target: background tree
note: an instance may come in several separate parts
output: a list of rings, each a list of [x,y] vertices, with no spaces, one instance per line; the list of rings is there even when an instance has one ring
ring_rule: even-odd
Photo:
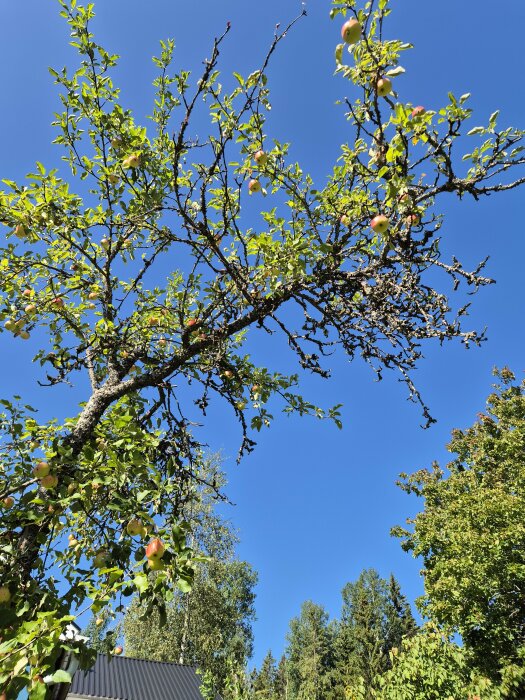
[[[257,700],[280,700],[278,685],[278,672],[275,659],[269,650],[263,660],[259,671],[255,673],[252,686],[253,690],[253,697]]]
[[[462,129],[471,114],[467,96],[453,97],[438,111],[415,111],[409,96],[397,93],[395,84],[406,43],[384,38],[384,23],[390,11],[388,1],[333,3],[332,17],[356,19],[361,26],[343,59],[343,44],[336,48],[337,74],[352,81],[356,102],[345,101],[350,134],[327,185],[318,186],[288,155],[288,145],[269,135],[267,69],[271,57],[290,27],[277,34],[258,72],[237,77],[234,89],[219,83],[218,57],[229,28],[215,42],[198,78],[172,68],[173,41],[161,43],[150,131],[135,122],[111,79],[118,58],[96,43],[91,30],[94,6],[59,0],[81,63],[75,71],[53,71],[63,106],[54,123],[72,173],[69,181],[39,162],[23,184],[5,180],[0,199],[0,217],[7,240],[1,251],[0,307],[8,342],[32,341],[44,385],[78,385],[79,402],[64,420],[48,420],[17,399],[3,402],[0,495],[4,510],[0,535],[1,623],[4,628],[0,685],[14,695],[26,685],[35,699],[47,691],[32,679],[50,674],[61,651],[60,634],[72,617],[90,608],[96,616],[112,599],[122,611],[122,599],[138,592],[147,609],[162,611],[172,589],[191,587],[195,562],[180,509],[202,460],[207,411],[212,401],[221,400],[240,423],[241,455],[253,447],[253,433],[271,423],[274,408],[339,420],[337,408],[324,411],[296,393],[297,375],[284,376],[273,367],[254,365],[249,345],[270,330],[277,356],[280,341],[295,351],[301,369],[328,376],[328,356],[337,344],[352,358],[360,354],[380,375],[384,368],[398,369],[414,399],[421,400],[410,378],[426,339],[478,342],[480,335],[461,326],[465,308],[456,309],[442,289],[465,282],[472,290],[489,282],[482,274],[483,263],[472,272],[442,257],[436,233],[442,222],[439,198],[450,193],[477,198],[520,185],[522,131],[497,127],[497,114],[469,132],[472,145],[463,153]],[[154,535],[166,549],[153,578],[143,544]],[[247,195],[261,198],[254,219],[245,225]],[[205,113],[211,123],[207,135],[201,135]]]
[[[338,626],[335,648],[337,676],[341,697],[346,697],[349,688],[365,687],[367,698],[373,697],[372,693],[376,683],[376,678],[390,667],[390,653],[392,649],[401,645],[403,637],[412,635],[417,627],[409,606],[395,578],[391,576],[390,581],[381,578],[373,568],[361,572],[357,581],[347,583],[342,591],[343,602],[341,616]]]
[[[327,700],[332,696],[333,688],[334,648],[334,630],[328,619],[328,615],[323,607],[307,600],[302,606],[300,616],[291,620],[289,632],[287,636],[288,645],[286,649],[288,681],[288,697],[292,700]]]
[[[425,510],[409,521],[411,529],[395,528],[394,533],[403,538],[403,548],[423,558],[425,595],[419,602],[422,612],[451,632],[459,632],[475,668],[496,681],[501,680],[508,665],[516,698],[525,693],[525,677],[517,678],[516,669],[522,667],[525,649],[525,474],[523,457],[525,453],[525,383],[516,383],[513,373],[506,369],[499,373],[501,383],[488,398],[486,411],[470,429],[455,431],[448,450],[456,455],[444,471],[435,463],[431,470],[422,470],[405,479],[403,489],[425,499]]]

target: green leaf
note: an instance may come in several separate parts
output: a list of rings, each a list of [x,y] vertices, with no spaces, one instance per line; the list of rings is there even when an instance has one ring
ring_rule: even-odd
[[[55,683],[71,683],[72,679],[72,675],[64,670],[56,670],[52,677],[52,681]]]

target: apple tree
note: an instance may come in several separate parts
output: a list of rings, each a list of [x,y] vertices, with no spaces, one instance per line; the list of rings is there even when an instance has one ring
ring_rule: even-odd
[[[436,110],[414,106],[395,84],[408,43],[384,39],[383,28],[391,10],[388,0],[333,2],[334,36],[344,39],[335,49],[337,80],[352,82],[356,101],[343,101],[350,136],[326,183],[317,185],[288,155],[288,144],[275,136],[268,120],[271,58],[295,21],[276,34],[257,72],[220,79],[218,59],[231,27],[227,26],[215,41],[198,77],[173,67],[174,41],[162,40],[149,129],[136,122],[111,78],[118,58],[98,44],[92,32],[94,5],[58,0],[80,60],[75,70],[51,70],[63,105],[53,124],[68,167],[67,175],[38,163],[23,183],[4,180],[0,203],[4,240],[1,253],[0,302],[4,343],[30,342],[50,393],[72,384],[82,399],[62,419],[50,418],[16,397],[2,399],[0,573],[0,688],[13,697],[25,685],[34,699],[52,693],[56,660],[69,643],[59,638],[67,623],[89,608],[96,615],[108,604],[138,593],[143,604],[163,610],[176,588],[190,589],[195,560],[181,511],[201,473],[208,407],[220,401],[240,426],[240,457],[254,447],[254,433],[271,424],[274,409],[339,420],[337,408],[323,410],[301,396],[297,388],[301,371],[329,376],[329,356],[338,345],[351,359],[360,355],[380,375],[387,368],[398,372],[429,422],[431,417],[411,379],[424,341],[454,339],[469,345],[482,337],[462,323],[466,307],[449,299],[447,282],[473,290],[490,282],[480,265],[472,271],[440,253],[441,198],[450,194],[478,198],[522,184],[522,131],[497,125],[495,113],[485,126],[465,127],[471,115],[467,96],[449,96],[449,103]],[[262,334],[271,334],[275,351],[286,346],[296,354],[299,373],[284,376],[276,366],[255,364],[249,352]],[[255,206],[259,213],[248,226],[239,215]],[[205,113],[210,121],[207,136],[196,135]],[[78,649],[83,665],[90,662],[88,649]]]

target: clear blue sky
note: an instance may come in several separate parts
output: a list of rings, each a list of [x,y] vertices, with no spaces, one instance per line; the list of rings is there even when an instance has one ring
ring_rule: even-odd
[[[393,375],[378,384],[362,362],[348,363],[342,354],[334,357],[332,381],[305,380],[305,394],[319,404],[345,403],[343,432],[328,423],[279,417],[271,430],[260,435],[257,451],[238,468],[234,465],[238,436],[236,428],[218,414],[209,432],[209,444],[227,457],[230,496],[238,505],[228,513],[241,534],[240,555],[250,561],[259,572],[256,633],[256,662],[270,646],[276,656],[282,652],[288,622],[307,598],[324,604],[332,615],[339,612],[341,587],[366,567],[375,567],[386,577],[393,570],[412,601],[422,591],[418,565],[389,536],[390,526],[400,523],[418,506],[394,487],[397,474],[447,459],[444,448],[452,428],[471,425],[490,389],[492,367],[507,364],[520,374],[523,369],[524,319],[523,269],[525,257],[523,190],[475,202],[450,199],[444,204],[448,219],[442,231],[447,251],[471,265],[490,254],[489,273],[498,283],[473,297],[472,326],[488,328],[489,341],[481,348],[468,351],[457,345],[430,346],[415,378],[439,424],[424,432],[418,408],[406,401],[406,391]],[[476,113],[472,125],[485,123],[490,112],[501,107],[501,124],[525,127],[525,103],[522,86],[525,60],[522,49],[525,3],[521,0],[507,0],[500,15],[489,0],[396,1],[387,33],[416,44],[404,62],[407,72],[396,83],[401,99],[436,109],[445,104],[448,89],[459,95],[469,90]],[[150,56],[158,51],[158,38],[175,37],[178,67],[198,68],[213,39],[231,19],[232,32],[223,52],[223,70],[247,73],[257,68],[278,21],[285,22],[302,11],[299,0],[175,2],[171,0],[99,0],[94,28],[101,44],[122,56],[119,73],[124,104],[136,110],[137,119],[149,111],[153,73]],[[0,127],[1,178],[21,179],[37,159],[50,166],[59,164],[60,152],[52,145],[51,115],[61,107],[46,66],[74,65],[75,55],[67,45],[67,30],[53,1],[3,2],[0,8],[0,77],[3,93]],[[334,48],[339,39],[339,24],[328,19],[329,2],[310,0],[305,4],[308,14],[284,41],[269,71],[273,108],[267,131],[281,141],[292,141],[292,153],[321,185],[347,136],[348,125],[334,100],[353,93],[349,84],[332,77]],[[4,335],[0,338],[3,372],[2,395],[18,393],[51,413],[64,410],[51,390],[37,389],[27,367],[32,352]],[[274,346],[272,362],[284,369],[290,364],[282,346]]]

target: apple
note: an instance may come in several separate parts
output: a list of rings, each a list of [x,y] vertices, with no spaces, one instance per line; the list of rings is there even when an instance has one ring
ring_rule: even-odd
[[[33,290],[28,288],[27,288],[22,292],[22,296],[29,298],[33,295]]]
[[[412,110],[411,114],[411,118],[415,119],[425,114],[427,112],[426,111],[425,107],[421,106],[417,106]]]
[[[223,376],[229,379],[233,378],[234,374],[233,371],[229,370],[227,370],[223,372]]]
[[[4,328],[9,331],[12,331],[16,329],[16,321],[13,319],[8,319],[4,324]]]
[[[8,496],[3,499],[3,503],[4,507],[9,509],[10,508],[14,505],[14,499],[12,496]]]
[[[18,334],[20,338],[24,340],[28,340],[30,337],[30,333],[27,331],[23,330],[18,333]]]
[[[164,562],[160,559],[148,559],[148,564],[149,568],[153,571],[157,571],[162,570],[166,567],[165,566]]]
[[[344,214],[340,217],[340,221],[343,226],[345,226],[349,227],[351,222],[350,217],[349,217],[345,214]]]
[[[128,168],[134,169],[138,168],[140,164],[140,154],[136,153],[132,153],[123,160],[122,164],[123,168],[130,169]]]
[[[118,175],[114,173],[112,173],[108,175],[108,181],[112,184],[114,185],[118,183],[120,179]]]
[[[260,390],[260,386],[256,384],[255,384],[251,387],[251,391],[253,394],[257,394]]]
[[[354,44],[360,39],[361,35],[361,26],[359,22],[355,19],[351,19],[346,22],[342,25],[341,32],[341,36],[344,42],[350,44]]]
[[[28,236],[29,232],[27,228],[23,223],[20,223],[15,226],[14,233],[18,238],[22,240],[26,238]]]
[[[68,535],[68,539],[69,547],[74,547],[80,543],[78,541],[73,534]]]
[[[120,655],[123,653],[123,649],[122,646],[117,646],[116,648],[115,646],[114,653],[116,655]]]
[[[110,240],[106,238],[103,238],[100,243],[100,244],[104,250],[108,250],[110,246]]]
[[[159,318],[157,317],[150,317],[148,320],[148,325],[151,327],[159,325]]]
[[[259,166],[265,166],[268,161],[268,156],[263,150],[259,150],[254,154],[254,159]]]
[[[100,294],[96,291],[93,291],[88,294],[88,299],[90,300],[94,300],[98,299],[99,295]]]
[[[37,306],[34,304],[27,304],[24,310],[26,314],[31,315],[35,313],[37,309]]]
[[[57,297],[53,299],[51,303],[52,305],[58,308],[60,308],[64,306],[64,299],[61,297]]]
[[[122,140],[119,138],[116,137],[111,140],[111,145],[113,148],[117,148],[122,145]]]
[[[384,77],[379,79],[376,85],[376,88],[378,96],[383,97],[391,93],[392,89],[392,83],[388,77]]]
[[[153,560],[162,558],[165,551],[165,547],[162,541],[158,538],[153,538],[150,542],[145,549],[146,557]]]
[[[163,348],[164,347],[167,345],[167,342],[165,338],[164,337],[160,337],[158,341],[158,345]]]
[[[410,214],[405,218],[405,222],[408,227],[413,226],[417,226],[420,222],[421,218],[419,214],[413,213],[411,214]]]
[[[260,182],[256,179],[251,179],[248,184],[249,195],[250,194],[251,194],[261,191],[261,186]]]
[[[372,219],[370,224],[373,230],[377,233],[385,233],[388,229],[390,224],[389,220],[386,216],[382,215],[377,215]]]
[[[11,598],[11,594],[9,588],[6,586],[0,586],[0,604],[3,604],[9,602]]]
[[[58,484],[58,477],[53,474],[49,474],[40,479],[40,484],[43,488],[48,489],[55,489]]]
[[[0,700],[7,700],[7,696],[6,693],[2,693],[0,696]]]
[[[93,562],[94,567],[98,569],[108,566],[110,558],[108,552],[104,550],[99,550],[95,556]]]
[[[47,476],[50,472],[50,467],[48,463],[44,461],[39,461],[33,470],[33,475],[37,478],[41,478]]]
[[[97,618],[95,621],[95,625],[98,627],[100,627],[102,624],[103,626],[104,620],[101,618]]]
[[[142,520],[135,518],[131,519],[126,526],[126,530],[129,535],[134,536],[141,534],[143,529]]]
[[[194,318],[191,318],[187,321],[186,326],[189,329],[197,325],[198,324],[198,320]]]

